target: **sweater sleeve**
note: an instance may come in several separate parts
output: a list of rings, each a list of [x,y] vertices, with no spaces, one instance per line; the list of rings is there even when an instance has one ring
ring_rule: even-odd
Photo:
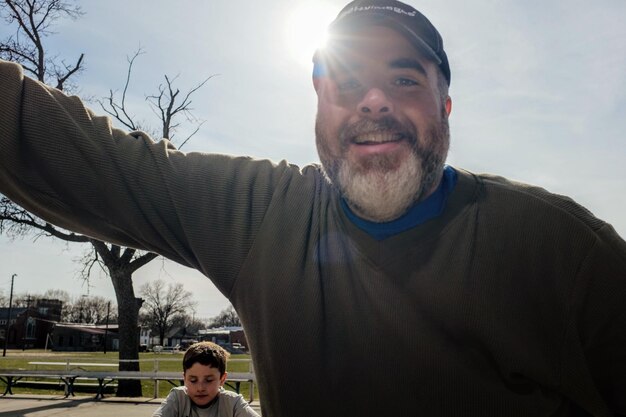
[[[577,284],[572,295],[572,311],[569,335],[564,342],[563,367],[563,383],[566,387],[572,379],[570,371],[582,368],[573,364],[583,364],[584,372],[588,372],[595,383],[602,400],[614,415],[626,417],[626,244],[608,224],[597,231],[598,239],[587,257],[583,260],[577,279]],[[568,389],[574,399],[590,395],[589,393],[576,392],[577,387],[572,386]],[[582,346],[582,352],[576,353],[573,347],[578,345]]]
[[[272,197],[276,184],[291,172],[297,171],[288,165],[220,155],[178,152],[167,140],[156,142],[142,132],[127,133],[113,128],[108,118],[96,116],[78,98],[65,96],[62,92],[25,77],[18,65],[0,61],[0,192],[46,221],[69,230],[111,243],[152,251],[199,270],[211,278],[222,292],[227,294],[253,242]]]

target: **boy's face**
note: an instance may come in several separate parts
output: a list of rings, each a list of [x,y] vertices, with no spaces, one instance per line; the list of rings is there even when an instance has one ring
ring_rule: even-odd
[[[187,389],[187,393],[190,398],[196,405],[203,406],[209,403],[218,395],[220,388],[225,382],[227,374],[226,371],[221,377],[218,369],[207,365],[203,365],[196,362],[184,372],[184,385]]]

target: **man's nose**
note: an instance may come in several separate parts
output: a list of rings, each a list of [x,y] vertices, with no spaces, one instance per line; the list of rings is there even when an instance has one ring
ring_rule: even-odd
[[[357,111],[364,116],[376,119],[386,116],[394,112],[392,101],[381,88],[370,88],[362,98],[358,105]]]

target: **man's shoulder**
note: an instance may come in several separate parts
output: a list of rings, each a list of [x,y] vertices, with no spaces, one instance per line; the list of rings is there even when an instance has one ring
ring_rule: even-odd
[[[265,159],[260,159],[248,156],[241,156],[221,155],[209,154],[214,159],[220,159],[221,164],[228,164],[232,166],[241,174],[248,174],[254,176],[282,178],[290,180],[305,180],[303,181],[318,180],[324,178],[324,174],[320,164],[312,163],[301,165],[293,164],[286,160],[276,161]],[[206,161],[211,163],[214,161]]]
[[[579,222],[586,227],[595,232],[607,224],[604,221],[596,217],[586,208],[570,197],[549,191],[542,187],[496,175],[484,173],[477,174],[460,170],[465,175],[472,176],[482,187],[481,201],[497,210],[512,212],[521,215],[527,214],[534,217],[551,217],[555,219],[569,219]]]

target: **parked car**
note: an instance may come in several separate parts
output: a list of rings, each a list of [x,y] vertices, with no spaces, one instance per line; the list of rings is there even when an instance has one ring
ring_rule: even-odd
[[[185,350],[191,345],[198,342],[198,340],[194,339],[183,339],[180,344],[179,347],[180,349]]]

